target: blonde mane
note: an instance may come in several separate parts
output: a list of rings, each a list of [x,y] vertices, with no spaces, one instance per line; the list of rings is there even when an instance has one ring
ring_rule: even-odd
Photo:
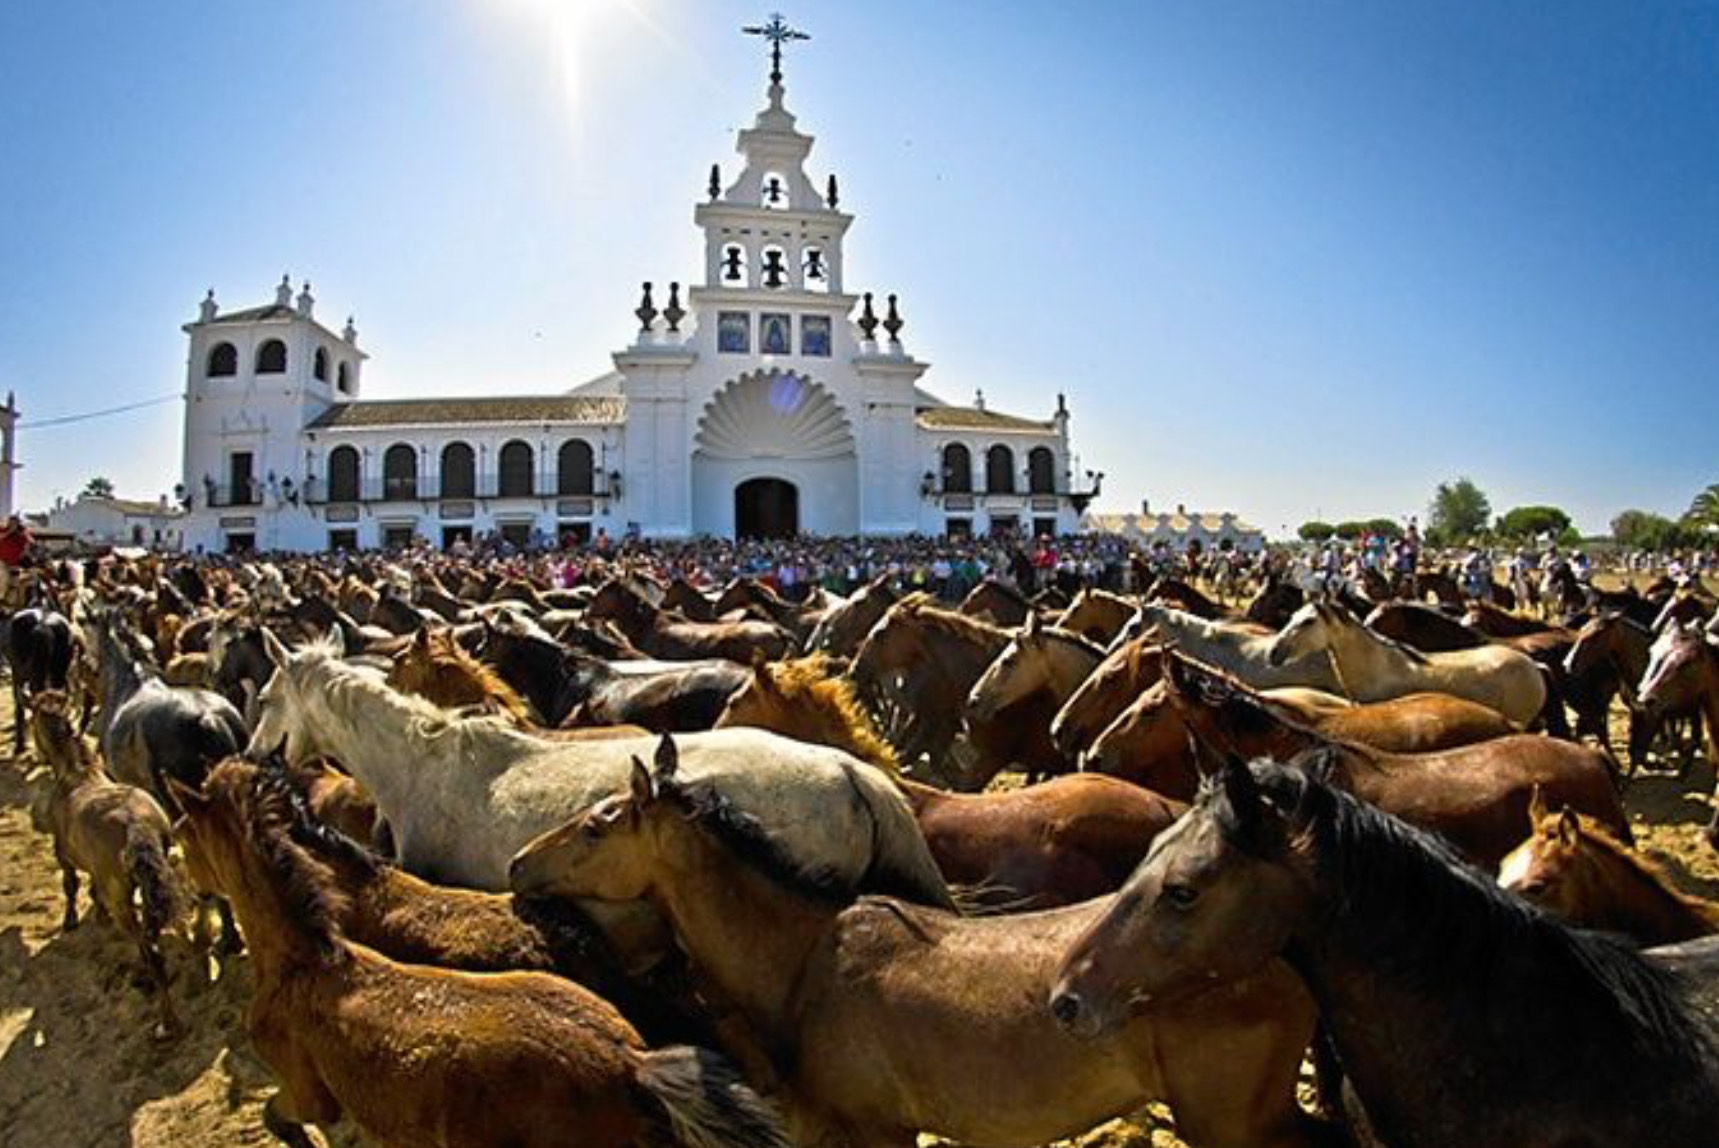
[[[391,685],[445,707],[494,706],[522,725],[532,725],[534,716],[528,703],[488,665],[461,647],[450,632],[443,630],[423,630],[403,651],[388,679]]]
[[[819,718],[832,736],[831,743],[854,754],[861,759],[893,773],[899,768],[894,752],[877,732],[870,718],[859,702],[850,679],[832,672],[830,659],[820,652],[806,657],[764,666],[755,672],[768,674],[774,687],[797,713]]]

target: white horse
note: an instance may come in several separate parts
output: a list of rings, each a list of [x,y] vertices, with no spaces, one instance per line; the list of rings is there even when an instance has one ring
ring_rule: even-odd
[[[1148,604],[1142,608],[1145,620],[1156,629],[1160,640],[1196,660],[1222,669],[1256,689],[1307,687],[1336,694],[1343,693],[1330,656],[1321,649],[1291,653],[1282,646],[1280,635],[1259,632],[1251,626],[1207,620],[1163,605]],[[1296,616],[1296,620],[1310,613],[1312,607],[1306,605]]]
[[[1370,630],[1343,607],[1316,601],[1302,608],[1276,637],[1275,655],[1284,659],[1301,659],[1327,651],[1339,677],[1338,692],[1358,702],[1385,701],[1416,692],[1441,692],[1489,706],[1520,727],[1531,726],[1541,714],[1547,698],[1547,679],[1541,667],[1525,654],[1499,645],[1430,654],[1420,652]]]
[[[374,798],[393,834],[400,862],[411,872],[443,882],[496,891],[507,890],[509,860],[525,844],[607,796],[627,792],[634,757],[650,760],[659,748],[655,737],[560,743],[528,735],[495,718],[456,718],[423,700],[392,691],[375,672],[344,663],[334,637],[292,653],[265,630],[265,643],[277,669],[260,694],[260,717],[250,745],[254,754],[282,747],[293,762],[324,753],[343,764]],[[805,865],[828,872],[859,892],[882,892],[929,904],[951,905],[951,899],[904,797],[883,772],[836,749],[799,742],[758,729],[738,728],[678,737],[682,771],[692,779],[710,782]]]

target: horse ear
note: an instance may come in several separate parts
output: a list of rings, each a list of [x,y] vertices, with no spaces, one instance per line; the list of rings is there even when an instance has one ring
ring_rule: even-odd
[[[762,649],[755,647],[751,650],[750,667],[755,674],[761,679],[765,676],[764,672],[768,664],[768,659]]]
[[[431,644],[431,633],[429,627],[425,626],[419,628],[414,635],[412,640],[412,644],[421,649],[428,649]]]
[[[664,732],[658,744],[654,761],[655,778],[659,781],[673,781],[678,767],[678,748],[671,735]]]
[[[277,667],[284,666],[288,659],[289,653],[286,647],[270,629],[264,627],[260,631],[265,652],[271,664]]]
[[[325,639],[326,643],[330,646],[338,657],[345,658],[348,654],[344,633],[339,624],[331,625]]]
[[[1196,772],[1203,777],[1219,776],[1229,761],[1190,727],[1186,733],[1190,753]]]
[[[1569,846],[1575,845],[1580,835],[1580,828],[1578,816],[1574,810],[1566,806],[1560,813],[1557,830],[1559,839],[1562,844]]]
[[[1240,824],[1245,828],[1258,824],[1263,812],[1263,803],[1259,787],[1247,763],[1233,753],[1227,756],[1218,776],[1226,796]]]
[[[651,803],[657,796],[656,782],[640,758],[636,755],[631,757],[630,792],[634,805],[641,808]]]
[[[1028,612],[1023,628],[1024,635],[1028,637],[1036,636],[1042,628],[1038,611],[1034,610]]]
[[[1548,810],[1541,785],[1536,782],[1532,788],[1528,810],[1528,814],[1531,831],[1538,826],[1547,814]]]

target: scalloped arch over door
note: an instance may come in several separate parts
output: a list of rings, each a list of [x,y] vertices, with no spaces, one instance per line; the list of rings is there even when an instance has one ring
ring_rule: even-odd
[[[716,459],[778,458],[802,460],[832,459],[854,454],[856,444],[848,421],[830,393],[817,383],[789,372],[773,371],[750,374],[728,382],[704,408],[694,443],[699,454]]]

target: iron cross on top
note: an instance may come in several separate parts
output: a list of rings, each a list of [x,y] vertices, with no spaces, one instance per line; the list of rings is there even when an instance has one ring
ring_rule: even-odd
[[[771,14],[768,24],[744,27],[743,34],[762,36],[771,43],[771,53],[772,69],[769,78],[774,85],[782,83],[781,62],[782,45],[787,41],[806,40],[810,38],[808,34],[790,27],[779,13]]]

